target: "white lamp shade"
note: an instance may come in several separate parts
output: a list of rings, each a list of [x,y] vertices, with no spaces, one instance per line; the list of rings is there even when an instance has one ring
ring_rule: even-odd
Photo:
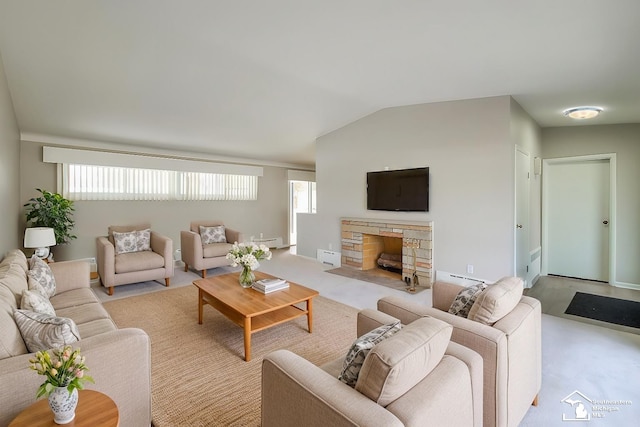
[[[24,248],[37,248],[36,255],[42,257],[46,257],[49,251],[48,247],[56,245],[55,234],[53,228],[43,227],[35,227],[25,229],[24,242]]]

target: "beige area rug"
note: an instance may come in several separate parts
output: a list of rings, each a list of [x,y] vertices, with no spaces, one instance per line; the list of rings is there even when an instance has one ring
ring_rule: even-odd
[[[341,267],[329,270],[326,270],[326,272],[350,278],[373,283],[398,290],[407,290],[408,286],[403,282],[398,274],[389,272],[382,269],[363,270],[359,270],[352,268],[344,267]],[[415,289],[415,294],[430,288],[426,286],[417,286]]]
[[[305,316],[257,333],[252,336],[252,361],[244,362],[243,331],[210,306],[205,306],[203,326],[197,323],[197,290],[194,285],[175,289],[106,302],[104,306],[120,328],[135,327],[145,330],[151,338],[152,376],[152,414],[154,427],[181,426],[259,426],[261,401],[261,364],[264,356],[277,349],[287,349],[318,365],[344,356],[349,346],[356,337],[356,309],[322,297],[314,298],[314,327],[312,335],[308,333]]]

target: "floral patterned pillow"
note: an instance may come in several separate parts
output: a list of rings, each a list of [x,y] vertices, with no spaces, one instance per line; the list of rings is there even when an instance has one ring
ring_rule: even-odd
[[[136,242],[138,251],[151,251],[150,242],[150,229],[145,229],[143,230],[136,231]]]
[[[150,245],[150,229],[143,230],[139,230],[130,232],[112,232],[115,245],[115,253],[116,255],[120,254],[151,250]]]
[[[352,387],[356,386],[358,376],[367,355],[374,346],[385,339],[393,335],[397,332],[401,330],[401,323],[398,321],[390,324],[383,325],[371,331],[355,340],[348,352],[343,364],[343,368],[338,378],[339,380]]]
[[[487,286],[485,283],[479,283],[465,288],[458,293],[451,305],[448,312],[457,316],[467,318],[471,308],[480,294],[484,291]]]
[[[33,352],[42,351],[74,343],[80,340],[80,335],[77,327],[75,323],[72,319],[37,313],[27,310],[16,309],[13,313],[15,321],[23,338],[29,352]]]
[[[48,264],[34,254],[29,261],[30,268],[27,274],[28,278],[28,285],[30,290],[35,290],[39,292],[45,297],[50,298],[55,295],[56,289],[56,285],[55,278]]]
[[[199,226],[200,233],[203,245],[214,243],[227,243],[224,225],[210,227]]]
[[[24,310],[29,310],[38,313],[46,314],[54,316],[56,315],[54,308],[47,297],[42,295],[40,292],[28,290],[23,290],[21,299],[20,308]]]

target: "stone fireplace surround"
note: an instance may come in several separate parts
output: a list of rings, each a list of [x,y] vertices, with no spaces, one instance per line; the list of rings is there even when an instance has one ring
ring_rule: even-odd
[[[430,287],[433,281],[433,242],[432,238],[433,222],[420,222],[363,218],[341,218],[341,240],[342,266],[362,270],[377,268],[377,260],[384,248],[383,238],[397,238],[402,239],[402,279],[413,277],[414,269],[414,260],[413,251],[415,247],[416,257],[416,271],[420,285]]]

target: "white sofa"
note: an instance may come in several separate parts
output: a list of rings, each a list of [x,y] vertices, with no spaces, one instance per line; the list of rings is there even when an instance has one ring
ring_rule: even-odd
[[[149,426],[151,422],[151,373],[150,340],[144,331],[132,328],[118,329],[109,315],[90,288],[89,279],[90,274],[89,263],[81,261],[68,261],[49,264],[56,281],[56,294],[49,299],[57,316],[72,319],[77,326],[81,339],[71,345],[75,348],[80,348],[96,384],[88,383],[84,387],[102,392],[114,400],[119,410],[121,426]],[[0,263],[0,426],[5,426],[24,409],[36,401],[36,391],[44,379],[30,368],[29,360],[35,356],[29,351],[14,319],[14,310],[20,308],[22,291],[28,289],[28,262],[22,251],[16,249],[7,253]]]

